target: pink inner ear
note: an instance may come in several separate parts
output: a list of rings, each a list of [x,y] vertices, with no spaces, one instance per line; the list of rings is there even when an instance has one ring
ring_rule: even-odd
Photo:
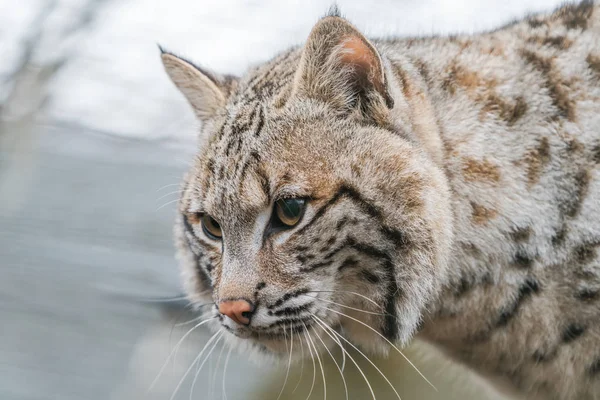
[[[359,74],[364,76],[374,84],[377,90],[381,89],[382,81],[382,77],[380,73],[380,67],[378,57],[374,52],[374,49],[358,36],[351,36],[344,39],[341,44],[343,49],[341,56],[341,60],[343,63],[352,65]]]
[[[342,62],[355,65],[359,68],[367,71],[376,66],[377,62],[372,50],[364,41],[357,37],[351,37],[343,40],[342,44],[344,50],[341,57]]]

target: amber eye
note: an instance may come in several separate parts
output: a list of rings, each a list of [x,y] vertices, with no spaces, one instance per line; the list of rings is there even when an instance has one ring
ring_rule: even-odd
[[[203,215],[201,219],[202,227],[203,231],[208,237],[212,239],[217,240],[221,239],[222,235],[221,227],[218,222],[208,215]]]
[[[275,205],[275,210],[277,218],[285,225],[291,227],[296,225],[300,220],[304,212],[305,206],[305,199],[289,198],[291,199],[282,199],[277,201]]]

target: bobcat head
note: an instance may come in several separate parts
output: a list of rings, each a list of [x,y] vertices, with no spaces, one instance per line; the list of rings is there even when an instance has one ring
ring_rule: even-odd
[[[228,342],[270,354],[286,354],[289,341],[312,341],[313,349],[331,345],[341,336],[373,351],[386,351],[387,341],[405,343],[416,332],[426,308],[440,290],[447,273],[447,260],[452,237],[452,222],[447,181],[434,155],[415,131],[415,121],[423,117],[407,103],[404,92],[407,87],[388,58],[348,22],[335,14],[318,21],[303,48],[293,49],[251,70],[241,78],[214,74],[164,50],[161,57],[168,75],[188,100],[201,123],[199,151],[183,184],[175,232],[186,291],[192,303],[199,306],[215,329],[221,329]]]

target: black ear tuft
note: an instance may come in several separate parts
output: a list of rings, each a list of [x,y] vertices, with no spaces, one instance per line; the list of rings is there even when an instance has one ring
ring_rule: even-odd
[[[161,55],[167,53],[167,54],[170,53],[166,50],[165,49],[160,43],[156,43],[157,46],[161,54]]]
[[[334,2],[330,7],[328,11],[325,16],[326,17],[342,17],[342,15],[337,3]]]

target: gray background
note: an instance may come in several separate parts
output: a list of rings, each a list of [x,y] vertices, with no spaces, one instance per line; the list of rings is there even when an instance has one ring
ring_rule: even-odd
[[[314,22],[329,7],[330,1],[248,1],[124,0],[86,1],[0,0],[0,48],[4,57],[0,70],[0,399],[169,399],[189,366],[211,335],[200,328],[184,341],[175,360],[168,363],[151,391],[147,391],[176,343],[191,325],[175,326],[193,318],[182,302],[154,303],[139,300],[145,297],[176,296],[180,289],[170,236],[179,179],[195,149],[193,118],[185,103],[163,73],[156,47],[156,41],[221,72],[240,74],[249,64],[263,60],[282,48],[303,41]],[[409,35],[483,30],[534,10],[552,8],[558,1],[539,0],[521,1],[383,1],[374,3],[338,0],[343,12],[367,33]],[[436,393],[398,356],[374,359],[405,399],[496,398],[478,379],[419,342],[405,352],[438,388]],[[221,399],[224,381],[228,399],[276,399],[285,379],[286,365],[258,365],[233,352],[224,378],[220,345],[200,373],[192,399]],[[305,399],[312,383],[312,361],[292,367],[282,399]],[[351,399],[369,399],[369,392],[360,374],[349,363],[345,372]],[[345,399],[336,366],[324,356],[328,399]],[[396,398],[375,370],[364,359],[360,363],[380,399]],[[181,386],[175,398],[189,399],[194,370]],[[320,371],[312,398],[323,398]]]

